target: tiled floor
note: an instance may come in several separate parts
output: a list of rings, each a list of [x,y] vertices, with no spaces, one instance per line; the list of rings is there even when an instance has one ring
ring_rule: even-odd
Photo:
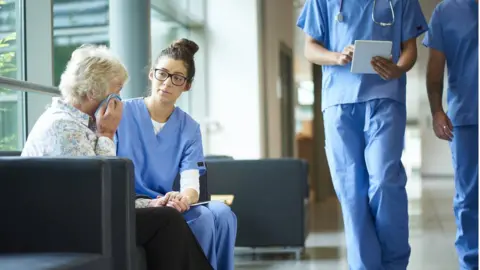
[[[447,270],[458,269],[455,250],[453,245],[455,236],[455,227],[452,212],[453,179],[421,179],[412,175],[407,186],[410,204],[409,210],[410,216],[410,244],[412,248],[412,253],[408,269],[415,270]],[[306,248],[303,258],[297,261],[293,255],[288,255],[275,254],[254,256],[241,254],[236,257],[236,269],[242,270],[258,270],[262,269],[277,270],[285,269],[292,270],[298,269],[305,270],[322,270],[348,269],[345,257],[345,246],[339,207],[335,197],[323,203],[312,207],[313,218],[311,226],[311,233],[307,239]]]

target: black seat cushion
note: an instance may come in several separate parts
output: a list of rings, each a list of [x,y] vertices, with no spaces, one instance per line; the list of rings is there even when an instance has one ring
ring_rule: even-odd
[[[27,253],[23,254],[4,254],[0,255],[0,269],[5,270],[18,270],[22,269],[37,270],[58,270],[62,269],[75,270],[84,270],[108,269],[109,261],[100,255],[81,253]]]

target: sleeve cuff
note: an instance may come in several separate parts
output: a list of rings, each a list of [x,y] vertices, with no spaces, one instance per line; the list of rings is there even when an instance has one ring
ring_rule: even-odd
[[[422,27],[424,28],[420,31],[416,31],[413,33],[411,33],[404,38],[403,38],[402,42],[405,42],[411,39],[415,38],[415,39],[419,37],[423,34],[428,31],[428,27]]]
[[[135,202],[135,208],[145,208],[149,207],[149,203],[151,202],[151,199],[139,198],[141,199],[136,199]]]
[[[116,156],[116,148],[115,144],[113,140],[107,137],[99,137],[97,141],[97,144],[95,149],[96,155],[101,156]]]
[[[433,49],[438,51],[443,52],[443,51],[442,47],[437,45],[434,43],[430,42],[427,40],[423,40],[422,43],[422,45],[426,47],[426,48]]]
[[[182,192],[187,189],[189,188],[195,190],[200,196],[200,184],[199,177],[200,179],[200,174],[199,170],[193,169],[195,170],[186,170],[181,173],[180,184],[180,192]]]

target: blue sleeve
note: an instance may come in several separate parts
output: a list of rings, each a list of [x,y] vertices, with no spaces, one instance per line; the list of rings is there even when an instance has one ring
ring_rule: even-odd
[[[324,44],[328,34],[327,31],[327,25],[325,24],[325,20],[327,16],[325,13],[325,9],[322,7],[320,3],[323,0],[306,0],[303,8],[297,20],[297,24],[296,25],[300,28],[307,34],[319,42]]]
[[[192,139],[187,143],[187,147],[184,149],[180,166],[180,172],[187,170],[198,169],[201,176],[206,172],[204,161],[203,148],[201,132],[199,126],[196,127],[195,133]]]
[[[119,143],[118,135],[118,131],[116,131],[113,139],[115,146],[117,156],[118,154],[118,141]]]
[[[402,14],[402,43],[413,38],[416,38],[428,30],[428,25],[425,18],[418,0],[404,0],[404,6]]]
[[[440,6],[437,6],[434,11],[430,20],[429,29],[423,40],[423,45],[430,48],[443,52],[443,39],[442,30],[441,19]]]

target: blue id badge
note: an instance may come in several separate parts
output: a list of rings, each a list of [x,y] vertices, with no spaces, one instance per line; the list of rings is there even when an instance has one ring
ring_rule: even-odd
[[[121,97],[117,94],[111,93],[113,94],[108,95],[107,98],[104,99],[100,104],[97,109],[95,113],[95,117],[96,116],[98,112],[103,105],[108,106],[109,103],[112,98],[114,98],[120,101],[122,101]]]

